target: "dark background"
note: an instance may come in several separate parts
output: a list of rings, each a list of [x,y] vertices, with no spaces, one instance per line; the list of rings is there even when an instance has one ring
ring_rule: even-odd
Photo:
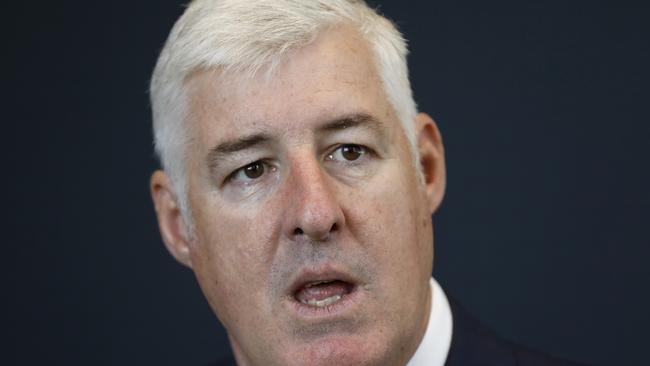
[[[650,195],[649,150],[650,16],[648,2],[612,1],[476,1],[374,2],[401,27],[410,41],[412,82],[420,109],[432,113],[445,138],[449,179],[446,200],[434,219],[436,234],[435,275],[444,288],[499,334],[537,349],[595,365],[647,365],[650,294],[649,241]],[[3,365],[202,365],[227,347],[224,334],[203,298],[190,271],[175,263],[161,244],[148,191],[149,174],[157,165],[153,156],[147,89],[148,79],[166,35],[183,8],[175,1],[20,1],[3,4],[2,170],[3,278],[5,290],[2,297]]]

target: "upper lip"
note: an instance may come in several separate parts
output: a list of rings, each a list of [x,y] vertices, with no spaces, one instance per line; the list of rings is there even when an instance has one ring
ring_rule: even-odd
[[[358,279],[342,270],[338,269],[331,265],[323,265],[321,266],[303,267],[293,279],[288,291],[288,295],[293,296],[304,286],[310,283],[321,281],[332,281],[336,280],[343,281],[355,286],[359,284]]]

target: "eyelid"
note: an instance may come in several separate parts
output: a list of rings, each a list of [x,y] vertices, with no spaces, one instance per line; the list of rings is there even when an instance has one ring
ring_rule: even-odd
[[[377,152],[369,146],[357,143],[342,143],[331,146],[325,156],[325,160],[343,163],[350,165],[355,165],[360,164],[370,158],[377,156]],[[259,178],[255,179],[242,180],[240,184],[245,185],[249,185],[262,180],[270,173],[277,171],[278,167],[272,163],[271,159],[261,158],[240,166],[228,174],[220,185],[223,187],[230,183],[233,183],[238,175],[243,173],[245,168],[256,163],[261,163],[264,167],[265,170]],[[362,149],[362,153],[358,160],[335,159],[330,158],[344,147],[356,147]]]
[[[233,171],[225,177],[223,181],[222,186],[224,186],[235,181],[237,175],[242,174],[246,168],[252,165],[257,163],[261,163],[265,169],[261,177],[257,179],[251,179],[246,182],[243,182],[243,184],[248,185],[248,183],[254,182],[260,180],[271,171],[275,171],[276,167],[271,164],[268,159],[259,159],[241,166]]]
[[[326,160],[333,161],[335,159],[328,159],[335,153],[344,147],[355,147],[362,148],[363,152],[359,159],[355,160],[347,160],[343,159],[346,163],[351,164],[359,163],[359,161],[365,157],[371,157],[376,155],[376,152],[371,148],[365,145],[354,143],[343,143],[336,145],[330,149],[326,156]]]

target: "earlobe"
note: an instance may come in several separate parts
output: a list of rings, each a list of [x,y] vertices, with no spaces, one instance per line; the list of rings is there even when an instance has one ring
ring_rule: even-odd
[[[424,186],[425,192],[429,205],[430,212],[434,213],[440,205],[444,196],[446,184],[446,174],[444,152],[444,148],[439,130],[436,124],[430,116],[424,113],[419,113],[416,117],[416,128],[418,148],[420,160],[421,170],[424,177]]]
[[[150,188],[162,239],[168,250],[177,261],[188,267],[192,268],[190,253],[189,241],[187,235],[186,225],[181,214],[180,208],[172,189],[171,182],[167,175],[161,170],[157,170],[152,175],[150,182]]]

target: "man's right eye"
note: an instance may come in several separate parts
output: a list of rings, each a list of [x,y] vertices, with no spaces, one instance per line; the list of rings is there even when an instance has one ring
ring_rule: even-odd
[[[265,169],[264,165],[261,161],[257,161],[242,168],[244,174],[247,178],[252,179],[256,179],[258,178],[264,173]]]
[[[245,183],[243,184],[251,183],[261,178],[265,173],[268,168],[267,164],[263,161],[259,160],[242,167],[234,171],[226,180],[237,183]]]

